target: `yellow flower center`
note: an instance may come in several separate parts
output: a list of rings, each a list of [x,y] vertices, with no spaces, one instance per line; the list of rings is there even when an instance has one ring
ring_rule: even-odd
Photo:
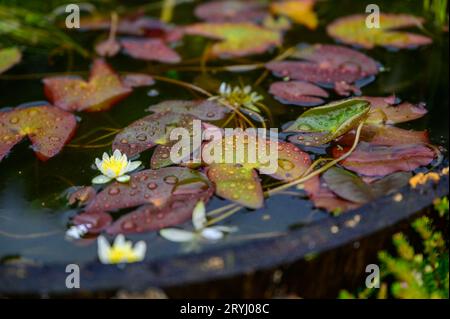
[[[127,161],[123,160],[118,160],[114,157],[110,157],[108,160],[104,160],[102,163],[102,171],[106,172],[110,170],[116,175],[114,176],[119,176],[124,170],[128,164]]]
[[[123,246],[117,247],[112,247],[110,251],[109,252],[109,259],[111,263],[115,264],[123,262],[131,263],[139,261],[139,259],[135,252],[133,250],[131,246],[132,245],[127,245]]]

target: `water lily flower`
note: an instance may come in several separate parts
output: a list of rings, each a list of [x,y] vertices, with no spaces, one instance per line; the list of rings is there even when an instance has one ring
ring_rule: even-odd
[[[97,240],[98,246],[98,256],[100,261],[104,264],[114,264],[131,263],[138,262],[142,261],[145,257],[147,247],[145,241],[140,241],[135,244],[134,247],[131,241],[127,241],[123,235],[119,234],[115,239],[112,247],[104,236],[99,236]]]
[[[232,88],[230,84],[222,83],[219,89],[219,95],[211,97],[210,100],[217,100],[220,102],[227,103],[231,105],[236,108],[243,107],[255,112],[260,113],[259,109],[256,104],[264,98],[256,92],[253,92],[251,86],[240,87],[238,86]]]
[[[194,227],[194,231],[189,231],[176,228],[166,228],[161,230],[160,233],[161,236],[166,239],[175,242],[180,242],[184,243],[189,242],[197,242],[201,240],[212,241],[217,241],[224,238],[225,234],[237,231],[237,227],[219,226],[207,226],[207,220],[205,210],[205,206],[203,201],[199,201],[196,205],[193,212],[192,218],[192,222]]]
[[[103,155],[102,160],[96,157],[95,164],[102,174],[94,178],[92,181],[93,184],[103,184],[108,182],[114,179],[118,181],[124,183],[130,181],[130,176],[126,174],[135,170],[141,165],[141,161],[132,161],[134,162],[128,160],[126,154],[122,154],[119,150],[116,149],[111,157],[105,152]]]
[[[81,224],[79,225],[75,225],[70,227],[66,232],[66,237],[69,239],[79,239],[89,232],[89,228],[92,226],[88,224]]]

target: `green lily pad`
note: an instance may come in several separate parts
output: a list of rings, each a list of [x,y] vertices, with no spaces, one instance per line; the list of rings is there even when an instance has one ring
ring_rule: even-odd
[[[392,14],[382,13],[380,15],[379,28],[367,28],[366,23],[367,15],[357,14],[339,18],[327,26],[327,30],[328,34],[335,39],[345,43],[360,46],[367,49],[371,49],[377,46],[391,47],[400,49],[405,48],[413,48],[419,46],[431,44],[432,40],[426,36],[402,31],[398,31],[398,29],[412,27],[421,27],[423,23],[423,19],[411,15],[401,14]]]
[[[284,130],[286,132],[292,132],[301,133],[290,137],[289,141],[307,145],[323,145],[344,134],[355,127],[365,119],[370,109],[370,102],[360,99],[350,99],[346,100],[330,103],[323,106],[312,108],[302,114],[294,123]]]
[[[261,54],[273,47],[281,45],[282,41],[281,33],[277,31],[267,29],[251,23],[199,23],[185,27],[186,34],[193,35],[197,35],[219,40],[220,42],[214,44],[211,49],[211,55],[223,58],[228,58],[241,57],[256,54]]]
[[[6,71],[21,61],[22,57],[21,51],[17,48],[13,47],[9,48],[0,49],[0,74]]]

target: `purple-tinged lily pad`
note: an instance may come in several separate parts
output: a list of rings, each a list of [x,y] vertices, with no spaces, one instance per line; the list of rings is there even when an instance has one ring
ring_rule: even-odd
[[[16,144],[26,137],[30,139],[33,149],[39,159],[44,161],[58,154],[74,134],[77,125],[75,116],[58,108],[48,105],[39,105],[41,106],[20,107],[7,111],[0,111],[0,162]]]
[[[432,40],[428,37],[412,33],[401,31],[397,29],[412,27],[421,27],[424,20],[415,16],[403,14],[392,14],[382,13],[380,16],[379,27],[368,28],[366,24],[367,16],[363,14],[357,14],[339,18],[327,26],[327,33],[337,40],[348,44],[360,46],[367,49],[371,49],[377,46],[381,46],[401,49],[406,48],[413,48],[419,46],[431,44]]]
[[[122,77],[122,83],[126,86],[132,88],[142,87],[146,86],[150,86],[154,84],[155,82],[153,78],[149,75],[137,73],[133,73],[135,74],[128,74]]]
[[[211,197],[213,192],[210,182],[201,174],[187,168],[172,167],[156,170],[147,170],[138,172],[131,175],[130,183],[114,183],[109,185],[96,196],[85,209],[84,213],[74,219],[75,224],[85,223],[88,216],[101,216],[105,213],[113,213],[125,209],[134,209],[133,211],[123,216],[111,225],[107,227],[107,232],[114,234],[123,233],[123,234],[136,233],[156,230],[166,227],[178,225],[190,219],[195,204],[200,200],[206,202]]]
[[[217,23],[230,22],[258,22],[263,20],[267,15],[268,17],[267,7],[259,1],[251,0],[240,1],[238,0],[222,0],[218,1],[212,1],[198,5],[195,9],[195,15],[200,19],[209,22]]]
[[[302,60],[277,61],[268,63],[266,67],[273,72],[276,76],[285,77],[296,80],[308,81],[316,84],[334,87],[342,95],[347,95],[348,91],[353,91],[355,83],[361,80],[375,76],[379,70],[377,63],[372,59],[364,54],[352,49],[341,46],[317,44],[298,49],[291,57]]]
[[[327,98],[329,94],[321,88],[313,84],[307,82],[295,81],[289,81],[287,82],[276,82],[271,85],[269,91],[277,100],[284,104],[290,104],[304,106],[314,106],[319,105],[324,103],[324,100],[320,97]]]
[[[177,63],[181,61],[181,58],[176,51],[167,46],[165,42],[160,39],[137,39],[123,39],[120,41],[123,47],[125,53],[134,58],[149,61],[156,61],[166,63]]]
[[[251,23],[200,23],[189,25],[184,28],[185,34],[202,36],[218,40],[219,42],[214,44],[211,49],[211,55],[215,57],[230,58],[241,57],[256,54],[261,54],[274,47],[282,44],[282,38],[281,33],[277,31],[267,29]]]
[[[119,77],[103,59],[96,59],[92,67],[91,72],[88,82],[79,77],[69,76],[54,77],[44,78],[43,83],[44,83],[45,93],[49,100],[56,106],[67,111],[83,111],[92,112],[105,111],[109,109],[132,92],[132,89],[124,85]]]
[[[153,112],[157,113],[171,111],[169,112],[184,114],[189,114],[199,119],[206,121],[214,121],[223,119],[230,111],[230,109],[223,105],[215,101],[203,100],[194,100],[190,101],[180,100],[170,100],[168,101],[164,101],[155,105],[150,106],[147,110]]]
[[[391,124],[402,123],[420,118],[427,114],[428,111],[423,103],[416,104],[412,104],[408,102],[398,102],[396,98],[392,96],[388,97],[368,97],[364,96],[363,98],[371,103],[371,110],[366,121],[367,123],[376,124],[382,124],[380,123]]]
[[[393,146],[375,145],[365,142],[360,142],[351,155],[341,162],[342,166],[361,175],[367,176],[382,177],[397,172],[404,171],[409,172],[414,170],[419,167],[428,165],[432,162],[436,155],[434,151],[428,146],[421,144],[405,144]],[[348,150],[348,147],[337,146],[332,148],[332,154],[334,158],[338,158]]]

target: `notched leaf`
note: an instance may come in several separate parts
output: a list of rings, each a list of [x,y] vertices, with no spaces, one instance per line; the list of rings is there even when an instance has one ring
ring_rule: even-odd
[[[319,105],[324,103],[324,100],[321,98],[327,98],[328,94],[325,90],[313,84],[307,82],[295,81],[289,81],[287,82],[276,82],[271,85],[269,91],[278,101],[284,104],[290,104],[302,106],[314,106]]]
[[[160,39],[139,39],[123,39],[120,41],[123,47],[125,53],[134,58],[137,59],[149,61],[156,61],[166,63],[177,63],[181,61],[181,58],[177,52],[165,44],[165,42]]]

